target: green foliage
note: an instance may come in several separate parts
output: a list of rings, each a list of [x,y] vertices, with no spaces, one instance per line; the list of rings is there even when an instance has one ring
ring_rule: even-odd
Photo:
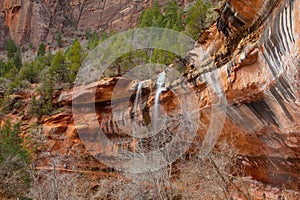
[[[92,50],[93,49],[99,44],[99,38],[98,34],[94,31],[91,35],[88,31],[88,35],[89,33],[87,40],[88,38],[88,49]]]
[[[85,36],[85,37],[88,41],[91,36],[91,32],[90,29],[86,29]]]
[[[48,115],[49,113],[50,115],[53,110],[52,103],[53,97],[52,95],[54,90],[55,80],[53,76],[51,74],[48,67],[46,69],[42,71],[41,76],[41,77],[43,81],[39,88],[38,87],[38,91],[40,95],[41,96],[39,100],[37,100],[37,103],[33,102],[30,104],[35,106],[36,104],[41,105],[41,108],[42,114]]]
[[[0,162],[3,162],[7,157],[12,156],[17,156],[23,159],[27,162],[30,160],[29,154],[27,150],[25,148],[22,140],[19,136],[20,132],[21,134],[20,127],[20,123],[18,123],[13,126],[11,124],[8,120],[4,125],[3,127],[0,127],[0,153],[1,151],[0,158]]]
[[[188,11],[185,22],[186,26],[185,29],[185,33],[186,33],[193,38],[196,39],[203,30],[211,24],[216,17],[216,13],[213,11],[213,7],[211,3],[209,2],[203,2],[203,0],[197,0],[196,2]]]
[[[3,77],[9,70],[7,64],[6,66],[6,62],[5,64],[1,59],[0,62],[0,77]]]
[[[22,65],[22,60],[20,50],[18,49],[13,58],[13,61],[14,65],[18,68],[16,69],[20,69]]]
[[[62,33],[63,32],[59,31],[57,33],[57,39],[56,37],[57,41],[57,45],[60,49],[62,46]]]
[[[183,22],[182,19],[183,15],[183,11],[179,6],[175,0],[169,2],[165,12],[166,22],[167,20],[165,28],[172,29],[176,31],[180,31],[184,30]]]
[[[42,115],[48,113],[46,112],[45,113],[42,111],[46,111],[45,108],[43,108],[43,106],[45,102],[36,99],[35,96],[32,96],[31,103],[30,101],[29,108],[29,114],[30,116],[34,116],[40,118]]]
[[[125,73],[137,65],[146,64],[144,63],[150,62],[155,63],[170,64],[177,57],[172,53],[157,49],[147,49],[145,50],[140,50],[132,52],[127,53],[121,56],[113,62],[106,72],[106,76],[119,76]],[[180,8],[175,0],[173,0],[168,3],[163,13],[160,11],[158,2],[155,2],[153,6],[146,9],[142,13],[138,21],[138,27],[158,27],[172,29],[177,31],[181,31],[184,29],[183,18],[183,10]],[[120,52],[124,45],[119,41],[115,41],[114,44]],[[166,46],[175,45],[172,43],[166,44]],[[168,35],[165,35],[167,41],[169,41]],[[161,43],[161,38],[159,42]],[[119,52],[114,52],[117,54]]]
[[[22,66],[22,62],[20,49],[15,45],[14,41],[10,39],[7,44],[6,46],[7,56],[10,59],[8,60],[12,60],[14,66],[18,69]],[[2,74],[3,75],[9,71],[10,69],[7,65],[6,68]]]
[[[3,115],[7,114],[7,112],[12,110],[13,108],[13,103],[11,98],[9,94],[8,96],[8,92],[6,92],[3,98],[0,99],[0,111],[1,115]]]
[[[3,76],[3,77],[12,81],[14,81],[15,80],[18,73],[18,70],[14,64],[13,60],[9,60],[5,65],[6,65],[5,67],[6,71],[4,75]]]
[[[21,68],[19,72],[18,79],[18,80],[22,81],[20,80],[27,80],[31,83],[37,83],[39,81],[39,77],[38,76],[39,72],[38,69],[37,69],[33,67],[33,63],[30,63],[26,62]]]
[[[175,0],[171,0],[168,4],[164,12],[166,14],[164,14],[159,10],[159,6],[158,2],[155,2],[155,4],[147,9],[143,11],[139,19],[138,26],[141,27],[158,27],[172,29],[178,31],[182,31],[184,28],[182,17],[183,15],[183,11],[179,6]]]
[[[27,169],[30,161],[30,155],[27,149],[25,148],[23,140],[19,136],[20,132],[20,122],[12,126],[10,122],[7,120],[3,127],[0,127],[0,192],[4,196],[8,198],[19,197],[26,192],[26,191],[30,186],[30,176]]]
[[[143,11],[139,19],[138,26],[139,27],[165,27],[166,23],[166,20],[164,16],[160,11],[158,2],[154,2],[156,3],[151,7],[150,7]]]
[[[13,40],[9,39],[6,46],[7,56],[9,58],[13,58],[18,49]]]
[[[167,65],[172,63],[176,57],[177,56],[173,54],[173,53],[158,49],[155,49],[152,56],[152,63],[158,63]]]
[[[51,63],[49,70],[50,76],[53,78],[50,78],[56,81],[61,83],[62,82],[70,82],[69,79],[68,74],[68,70],[66,66],[65,60],[64,53],[63,51],[59,50],[54,56]]]
[[[46,48],[44,44],[45,43],[41,43],[39,46],[37,55],[40,56],[44,56],[46,53]]]
[[[115,34],[116,33],[112,31],[110,32],[103,31],[101,34],[101,35],[100,39],[98,35],[95,31],[91,34],[89,30],[87,30],[86,33],[86,37],[88,41],[88,46],[86,47],[90,50],[94,49],[97,46],[105,40]]]
[[[100,43],[107,39],[115,34],[116,33],[112,31],[110,32],[103,31],[101,34],[100,41],[99,40]]]
[[[70,49],[69,50],[66,54],[66,58],[68,65],[67,63],[68,71],[68,79],[70,82],[70,83],[74,82],[78,71],[81,65],[83,59],[82,54],[82,48],[80,43],[77,38],[73,43]]]

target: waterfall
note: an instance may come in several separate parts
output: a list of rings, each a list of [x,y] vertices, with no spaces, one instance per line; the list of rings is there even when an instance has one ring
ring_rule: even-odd
[[[164,85],[165,83],[165,72],[163,72],[165,71],[161,72],[158,76],[156,84],[156,90],[154,104],[154,121],[153,126],[154,124],[154,130],[158,129],[157,128],[159,115],[159,105],[160,93],[161,95],[162,91],[165,91]]]
[[[136,95],[133,108],[134,115],[132,123],[133,127],[133,137],[137,136],[136,135],[136,131],[137,133],[136,129],[138,129],[138,123],[136,122],[138,115],[138,108],[139,108],[142,101],[142,89],[144,85],[145,81],[141,81],[140,83],[139,81],[137,88]],[[141,108],[140,109],[141,111]]]
[[[146,81],[143,81],[138,83],[136,95],[134,103],[134,110],[135,114],[137,114],[138,109],[137,111],[141,98],[142,98],[142,89],[145,82]],[[136,115],[135,116],[136,119]]]

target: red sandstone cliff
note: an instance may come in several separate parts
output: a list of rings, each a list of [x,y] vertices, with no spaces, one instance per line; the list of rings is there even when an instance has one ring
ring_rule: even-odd
[[[226,97],[221,106],[214,114],[226,112],[225,123],[221,133],[221,138],[235,139],[235,147],[245,168],[246,174],[257,180],[267,184],[280,185],[299,190],[300,180],[300,110],[299,105],[300,93],[299,46],[300,2],[296,0],[283,1],[279,0],[261,1],[248,1],[230,0],[224,10],[222,15],[229,15],[226,22],[231,28],[231,36],[227,38],[214,25],[202,35],[189,55],[190,61],[194,68],[189,70],[187,77],[197,94],[201,117],[201,124],[197,133],[200,138],[204,137],[210,125],[212,105],[216,106],[221,103],[213,101],[221,96]],[[82,155],[87,155],[76,132],[71,114],[72,96],[72,91],[64,91],[56,101],[56,106],[63,108],[63,113],[43,118],[42,123],[49,142],[47,147],[49,152],[59,152],[63,155],[69,156],[76,155],[76,151],[81,151]],[[96,109],[99,123],[103,132],[113,138],[124,137],[122,130],[118,126],[120,120],[129,129],[131,118],[130,108],[127,103],[121,101],[136,85],[136,81],[126,80],[122,92],[118,94],[119,106],[124,108],[122,113],[117,116],[112,115],[110,104],[114,87],[121,78],[113,78],[99,81],[88,86],[90,88],[97,87],[96,102]],[[167,111],[176,110],[178,105],[171,92],[166,92],[162,96],[163,105]],[[129,148],[129,144],[115,145],[104,147],[104,153],[110,156],[118,153],[118,148]],[[147,97],[144,101],[149,107],[153,107],[153,94],[150,87],[143,93]],[[95,161],[88,161],[79,163],[79,167],[95,165],[99,168],[104,167]],[[211,84],[207,80],[207,76],[214,80],[214,88],[210,88]],[[248,28],[243,30],[239,25],[241,20]],[[90,128],[83,125],[77,129],[85,129]],[[86,89],[86,93],[80,95],[92,95]],[[84,27],[84,16],[82,23],[79,27]],[[218,96],[213,90],[219,91]],[[12,119],[17,114],[11,114]],[[146,122],[149,119],[141,119]],[[19,11],[18,5],[15,10]]]
[[[226,112],[226,119],[220,138],[234,138],[236,151],[241,155],[241,160],[245,167],[247,175],[252,175],[253,179],[276,185],[285,185],[292,188],[299,187],[300,181],[300,151],[299,147],[300,119],[299,100],[300,96],[299,85],[299,18],[300,1],[253,1],[246,3],[231,0],[226,5],[222,15],[233,13],[227,20],[232,32],[230,37],[226,38],[212,26],[206,33],[205,39],[196,45],[194,50],[190,52],[190,59],[195,68],[188,73],[188,77],[197,93],[201,116],[201,127],[198,131],[199,137],[204,137],[210,125],[212,105],[217,96],[210,87],[213,86],[226,98],[221,109],[213,114]],[[129,125],[131,120],[130,108],[125,108],[128,104],[123,104],[121,99],[125,97],[124,94],[130,93],[127,87],[122,88],[127,92],[120,96],[120,106],[124,108],[122,114],[116,115],[111,114],[110,101],[113,88],[118,79],[99,82],[95,101],[99,103],[96,108],[102,131],[112,137],[119,137],[122,133],[122,127],[120,128],[119,120]],[[166,110],[176,110],[176,102],[172,101],[172,93],[165,93],[162,98],[168,103],[164,104]],[[60,101],[71,105],[71,95],[63,94]],[[236,20],[242,20],[249,29],[243,29],[237,25]],[[149,98],[145,100],[149,107],[153,106],[153,99]],[[209,85],[207,77],[211,77],[214,83]],[[115,147],[105,147],[113,152]],[[241,39],[237,36],[245,34]],[[90,85],[89,88],[97,86]],[[88,93],[82,95],[92,95]]]
[[[93,1],[85,0],[74,0],[70,1],[66,0],[5,0],[0,2],[0,49],[3,49],[9,36],[19,45],[29,48],[30,44],[36,49],[41,42],[43,42],[53,48],[56,46],[56,36],[58,31],[63,32],[65,45],[69,44],[68,38],[83,37],[86,30],[98,31],[110,29],[116,31],[126,30],[133,27],[137,24],[137,20],[142,11],[155,2],[151,0],[136,1],[126,0],[112,0],[114,1],[100,0]],[[177,2],[183,6],[191,2],[191,0],[181,0]],[[161,6],[165,4],[169,1],[164,0],[160,1]]]

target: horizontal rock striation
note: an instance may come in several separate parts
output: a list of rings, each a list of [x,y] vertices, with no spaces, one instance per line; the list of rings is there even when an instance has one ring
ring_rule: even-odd
[[[230,1],[231,9],[249,21],[242,26],[233,28],[230,36],[226,38],[222,32],[217,30],[216,24],[206,31],[204,40],[198,41],[194,50],[190,52],[191,67],[187,72],[187,77],[197,97],[197,101],[191,103],[200,116],[197,133],[204,147],[210,148],[209,143],[213,144],[219,138],[221,142],[225,138],[233,143],[245,168],[246,175],[250,175],[254,179],[276,185],[283,185],[287,187],[297,189],[300,183],[299,177],[300,167],[300,134],[299,82],[299,10],[300,6],[299,1],[285,1],[251,2],[248,6],[252,5],[261,6],[261,10],[253,10],[252,17],[243,14],[240,6],[234,7],[240,1]],[[143,89],[142,98],[143,110],[133,112],[135,93],[137,85],[136,81],[126,80],[123,89],[116,93],[114,99],[112,91],[119,80],[115,79],[100,82],[94,85],[97,89],[95,101],[96,121],[92,114],[84,118],[77,128],[89,132],[93,130],[95,134],[83,136],[94,142],[93,137],[98,138],[99,125],[102,132],[114,143],[105,144],[94,151],[109,156],[115,156],[124,151],[133,151],[137,146],[146,142],[131,139],[130,133],[136,128],[132,125],[137,123],[142,132],[150,131],[146,128],[151,122],[153,114],[155,82]],[[181,117],[180,102],[176,89],[183,85],[170,84],[169,90],[162,93],[160,100],[165,113],[176,118]],[[239,39],[234,49],[230,49],[230,54],[223,54],[219,52],[231,47],[225,43],[235,38]],[[70,95],[62,94],[60,103],[72,101]],[[221,55],[225,58],[221,63],[214,58]],[[176,135],[177,129],[173,125],[169,131]],[[245,37],[238,38],[233,34],[244,34]],[[239,32],[241,31],[250,31],[246,34]],[[83,97],[91,93],[81,94]],[[112,95],[104,97],[105,93]],[[251,28],[243,29],[246,25]],[[206,150],[202,148],[204,156]],[[74,98],[80,98],[76,94]],[[165,131],[162,135],[168,135]]]
[[[82,143],[82,139],[90,140],[90,154],[111,158],[141,150],[141,146],[151,150],[169,142],[173,137],[191,127],[192,122],[196,122],[197,138],[202,144],[200,154],[204,156],[218,140],[217,147],[225,140],[232,142],[246,174],[256,180],[275,185],[282,185],[294,189],[299,189],[300,181],[300,89],[299,46],[300,2],[296,0],[243,1],[235,0],[228,0],[221,17],[223,25],[230,28],[229,37],[225,36],[222,25],[216,23],[202,34],[189,55],[190,64],[185,74],[189,84],[179,84],[180,80],[166,84],[166,91],[162,91],[159,100],[161,115],[169,117],[164,124],[164,129],[155,135],[157,139],[147,136],[148,140],[137,138],[138,135],[153,131],[149,125],[153,122],[156,88],[154,79],[147,80],[141,91],[140,103],[135,106],[139,81],[116,77],[89,84],[83,88],[75,88],[71,91],[63,91],[59,98],[55,99],[54,107],[63,108],[65,113],[45,117],[41,120],[47,139],[47,151],[69,157],[80,154],[78,166],[105,170],[105,166],[88,157],[89,153]],[[54,8],[56,1],[24,1],[20,0],[10,1],[6,0],[4,5],[0,4],[1,11],[0,20],[5,19],[7,25],[1,25],[0,34],[10,31],[19,42],[29,40],[35,33],[40,40],[52,38],[51,33],[57,30],[56,25],[60,25],[65,21],[57,13]],[[90,27],[88,19],[94,20],[98,18],[86,17],[98,12],[96,4],[89,3],[87,7],[88,14],[83,14],[78,21],[78,29]],[[34,21],[36,9],[40,10],[42,14],[44,22],[40,22]],[[118,9],[113,2],[106,12],[125,9],[122,13],[127,13],[126,6]],[[71,113],[71,106],[75,99],[77,103],[72,106],[78,107],[77,120]],[[41,166],[52,162],[46,159],[36,164]],[[71,1],[72,8],[79,6],[78,2]],[[196,99],[187,102],[189,95],[194,95]],[[100,142],[104,135],[110,142]],[[181,112],[187,107],[194,112]],[[30,21],[31,28],[23,25]],[[192,87],[192,93],[185,93],[188,89]],[[179,129],[180,125],[187,125],[183,129]],[[49,26],[43,26],[45,21]],[[112,16],[108,14],[106,20]],[[81,113],[88,113],[81,117]],[[21,12],[24,17],[19,17]],[[154,147],[152,141],[156,142]]]

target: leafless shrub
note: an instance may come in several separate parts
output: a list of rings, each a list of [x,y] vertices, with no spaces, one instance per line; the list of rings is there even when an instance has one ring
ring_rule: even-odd
[[[19,197],[25,194],[28,190],[30,183],[30,175],[27,167],[27,163],[19,157],[15,156],[16,157],[9,157],[4,160],[0,165],[0,197],[11,198]]]
[[[231,145],[226,144],[228,143],[224,143],[217,149],[215,148],[207,157],[203,158],[198,157],[197,155],[190,159],[180,163],[179,166],[180,173],[179,177],[176,181],[176,185],[181,192],[183,199],[232,199],[235,197],[240,196],[246,199],[252,199],[245,185],[245,178],[242,178],[242,171],[239,166],[238,159],[237,155]]]
[[[88,194],[92,187],[93,183],[89,178],[83,175],[80,171],[72,170],[69,171],[64,169],[59,168],[60,164],[56,161],[53,161],[51,166],[49,168],[34,170],[31,175],[33,182],[28,196],[33,199],[52,199],[56,200],[61,199],[87,199]]]

